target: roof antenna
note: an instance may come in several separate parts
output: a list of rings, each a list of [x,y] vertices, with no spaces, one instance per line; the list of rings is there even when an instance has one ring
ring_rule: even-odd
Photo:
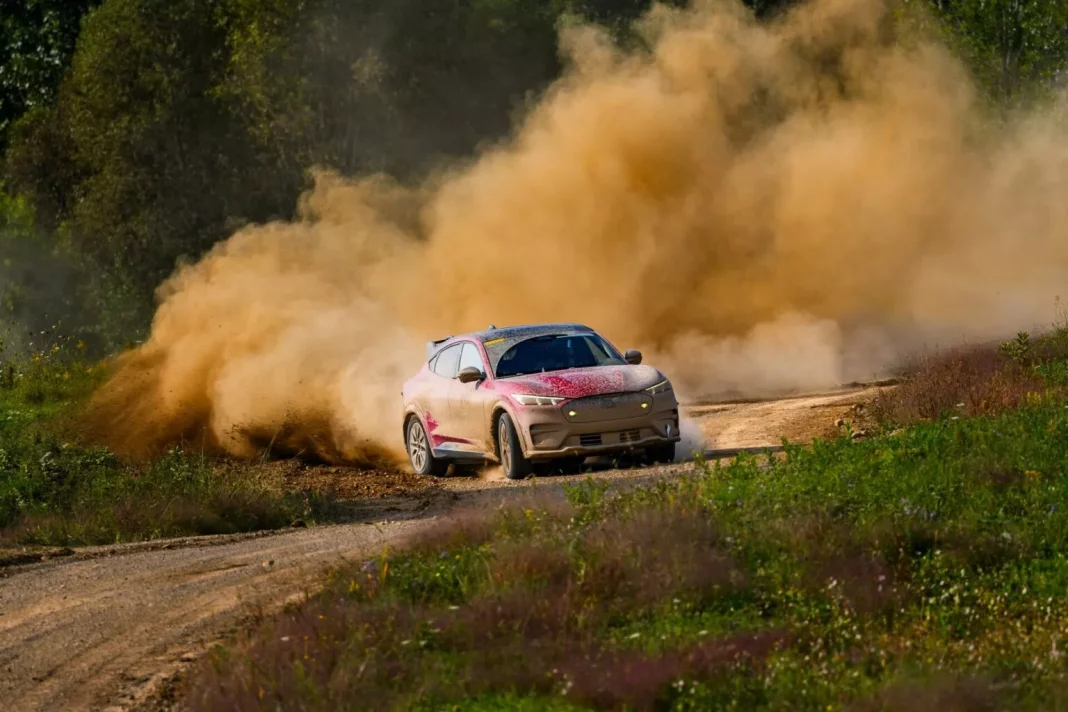
[[[494,330],[496,329],[495,325],[491,324],[488,328],[488,330]]]

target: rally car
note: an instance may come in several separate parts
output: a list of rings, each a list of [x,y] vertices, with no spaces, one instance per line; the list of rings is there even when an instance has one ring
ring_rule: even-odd
[[[525,479],[538,463],[547,463],[563,471],[577,471],[587,457],[630,451],[643,453],[654,462],[672,462],[680,436],[678,404],[669,379],[654,367],[641,365],[642,355],[633,349],[621,354],[609,341],[589,327],[576,324],[546,324],[490,329],[429,342],[425,366],[403,386],[403,433],[411,465],[418,474],[443,475],[451,463],[499,462],[507,478]]]

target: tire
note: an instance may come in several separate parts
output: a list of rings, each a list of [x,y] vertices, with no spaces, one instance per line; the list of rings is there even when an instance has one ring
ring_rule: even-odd
[[[504,473],[509,480],[523,480],[533,472],[531,462],[524,456],[518,434],[510,417],[506,412],[499,417],[498,428],[498,445],[501,463]]]
[[[405,440],[411,466],[418,475],[441,476],[445,474],[449,466],[447,461],[434,457],[430,442],[422,423],[417,417],[411,417],[407,426]]]
[[[675,457],[676,445],[674,441],[653,446],[646,449],[647,458],[651,463],[666,464],[673,462]]]

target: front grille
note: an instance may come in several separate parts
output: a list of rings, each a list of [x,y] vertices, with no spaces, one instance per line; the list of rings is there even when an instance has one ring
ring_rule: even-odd
[[[641,439],[641,430],[633,430],[631,431],[624,431],[619,433],[619,440],[623,443],[635,442]]]
[[[588,447],[591,446],[598,446],[602,444],[602,434],[587,434],[579,436],[580,445]]]
[[[646,393],[631,392],[593,396],[569,401],[562,409],[567,420],[574,423],[591,423],[625,419],[648,415],[652,405],[652,398]]]

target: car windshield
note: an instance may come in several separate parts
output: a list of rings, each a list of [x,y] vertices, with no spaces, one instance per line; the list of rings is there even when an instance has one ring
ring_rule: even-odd
[[[533,373],[600,366],[625,364],[625,360],[614,348],[597,334],[555,334],[536,337],[519,342],[507,350],[501,357],[496,366],[496,377],[503,378]]]

